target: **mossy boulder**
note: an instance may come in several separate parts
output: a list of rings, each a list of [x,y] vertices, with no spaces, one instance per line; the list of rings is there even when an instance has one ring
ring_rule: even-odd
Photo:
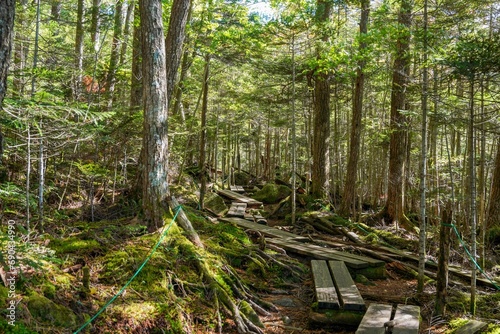
[[[271,183],[267,183],[262,189],[255,193],[254,198],[257,200],[262,202],[266,204],[275,204],[279,202],[287,197],[291,194],[291,189],[284,185],[279,185]]]
[[[223,199],[218,195],[215,193],[207,193],[205,196],[204,201],[204,205],[206,209],[212,212],[218,216],[222,216],[225,215],[228,210],[228,208],[225,203]]]
[[[45,297],[36,293],[32,293],[29,297],[27,302],[27,306],[32,316],[38,320],[56,326],[66,328],[71,328],[75,327],[76,323],[76,315],[67,307],[56,303]]]
[[[235,185],[240,186],[245,186],[249,184],[251,179],[251,175],[245,172],[240,171],[236,171],[234,174],[234,179]]]

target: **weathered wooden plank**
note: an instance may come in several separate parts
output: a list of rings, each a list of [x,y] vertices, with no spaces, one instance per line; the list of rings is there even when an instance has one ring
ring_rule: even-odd
[[[226,218],[220,218],[220,221],[232,223],[236,224],[238,226],[248,229],[256,230],[267,236],[280,238],[287,239],[304,240],[308,238],[299,236],[295,234],[268,226],[256,223],[256,222],[245,219],[238,218],[234,217],[235,218],[224,217]]]
[[[243,218],[244,217],[247,206],[247,204],[246,203],[232,202],[231,206],[229,210],[226,215],[229,217],[239,217]]]
[[[392,333],[395,334],[418,334],[419,330],[420,314],[420,307],[415,305],[403,305],[399,304],[396,309],[396,312],[393,320],[395,324]]]
[[[355,269],[360,269],[369,267],[368,263],[364,261],[350,257],[348,253],[337,251],[312,244],[307,244],[298,242],[293,240],[271,239],[266,239],[266,242],[274,244],[292,252],[308,256],[314,258],[318,259],[331,260],[344,261],[348,267]]]
[[[365,303],[358,290],[344,262],[342,261],[328,261],[328,264],[331,269],[332,274],[335,286],[338,292],[339,298],[341,305],[344,310],[361,311],[365,310]]]
[[[487,323],[479,321],[474,320],[470,320],[463,326],[457,329],[454,333],[457,334],[473,334],[477,333],[487,326]]]
[[[241,186],[231,185],[230,188],[231,191],[238,193],[244,193],[245,191],[243,187]]]
[[[335,287],[326,261],[320,260],[311,260],[311,266],[315,287],[318,308],[323,309],[340,309],[339,301]]]
[[[226,197],[232,200],[248,204],[248,206],[253,207],[260,207],[263,203],[261,202],[246,196],[237,193],[229,190],[225,190],[219,189],[217,191],[218,194]]]
[[[392,311],[392,305],[382,304],[370,304],[355,334],[385,334],[384,323],[390,320]]]

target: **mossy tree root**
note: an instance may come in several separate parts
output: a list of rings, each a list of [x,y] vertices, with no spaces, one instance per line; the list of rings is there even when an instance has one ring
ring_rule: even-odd
[[[221,304],[218,309],[222,306],[228,310],[231,315],[239,333],[250,334],[265,334],[262,330],[245,316],[245,314],[241,313],[231,293],[235,293],[237,295],[244,295],[244,293],[230,282],[228,283],[226,273],[220,269],[215,272],[211,271],[206,263],[201,261],[201,257],[197,257],[196,264],[203,278],[210,288],[216,299],[216,304]],[[216,277],[217,273],[221,274],[223,282],[220,282]],[[230,291],[227,290],[229,286]]]

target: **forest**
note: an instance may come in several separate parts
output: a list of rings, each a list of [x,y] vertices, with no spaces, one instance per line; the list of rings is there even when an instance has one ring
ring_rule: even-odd
[[[366,305],[378,303],[393,305],[392,318],[400,304],[419,307],[416,333],[500,333],[500,0],[173,0],[0,0],[0,333],[355,333],[365,313],[321,311],[314,257],[286,244],[292,239],[330,254],[372,259],[372,270],[360,271],[345,264]]]

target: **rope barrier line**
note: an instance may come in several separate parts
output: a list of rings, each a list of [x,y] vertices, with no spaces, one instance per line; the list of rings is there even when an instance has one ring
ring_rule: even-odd
[[[91,323],[111,304],[120,296],[136,277],[148,262],[159,246],[167,234],[173,223],[177,217],[182,207],[180,205],[174,208],[175,214],[170,223],[161,234],[159,240],[151,250],[149,254],[141,265],[134,274],[120,290],[91,318],[77,330],[72,334],[77,334],[81,331]]]
[[[459,233],[455,224],[452,224],[440,223],[444,226],[448,227],[452,227],[459,241],[463,247],[466,253],[472,262],[475,266],[486,279],[490,281],[494,287],[498,290],[500,290],[500,286],[499,286],[488,276],[477,262],[475,258],[472,255],[467,247],[467,246],[461,237]]]

